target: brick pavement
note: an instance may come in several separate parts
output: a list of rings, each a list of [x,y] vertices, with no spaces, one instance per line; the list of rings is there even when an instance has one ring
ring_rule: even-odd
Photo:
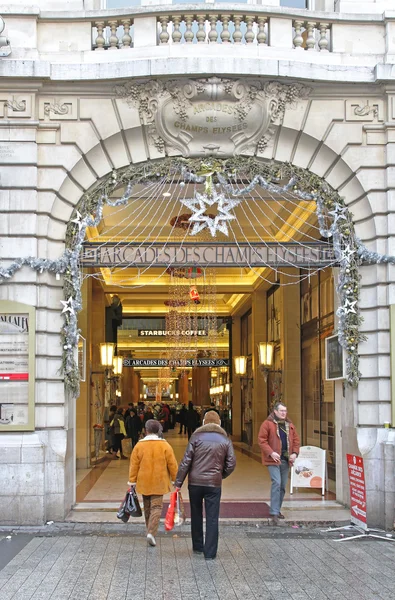
[[[0,552],[12,555],[12,545],[17,543],[18,536],[24,536],[25,544],[0,572],[0,600],[22,599],[27,600],[235,600],[334,600],[346,598],[350,600],[393,600],[395,585],[395,543],[370,539],[341,543],[335,541],[339,534],[324,534],[318,529],[300,529],[247,526],[221,526],[218,558],[214,561],[206,562],[203,557],[192,553],[190,537],[187,529],[174,535],[161,533],[157,539],[157,548],[147,547],[143,528],[136,525],[127,526],[71,527],[65,524],[43,528],[14,528],[12,540],[0,539]],[[11,532],[11,528],[0,532],[0,538]]]

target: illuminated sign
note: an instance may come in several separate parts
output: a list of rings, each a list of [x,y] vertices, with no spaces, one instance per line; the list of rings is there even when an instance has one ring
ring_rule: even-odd
[[[181,361],[164,359],[151,359],[145,358],[141,359],[135,358],[125,358],[123,361],[123,367],[143,367],[145,368],[150,367],[154,368],[171,367],[229,367],[229,359],[225,358],[216,359],[206,358],[189,359]]]

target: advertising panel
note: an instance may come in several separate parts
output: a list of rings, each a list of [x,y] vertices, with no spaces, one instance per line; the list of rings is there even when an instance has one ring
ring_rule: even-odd
[[[22,304],[9,301],[0,301],[0,431],[25,430],[34,429],[34,338],[35,324],[34,319],[35,313],[33,308]]]
[[[323,496],[325,493],[326,471],[326,451],[318,447],[310,446],[300,447],[300,451],[291,470],[291,474],[290,493],[293,494],[293,488],[320,488]]]
[[[350,490],[350,499],[351,521],[354,525],[367,529],[366,500],[366,494],[364,468],[363,459],[358,456],[347,454],[347,460],[349,480]]]
[[[338,335],[334,335],[325,339],[326,374],[326,380],[334,381],[335,380],[344,379],[346,371],[345,364],[345,354],[343,349],[339,342]]]

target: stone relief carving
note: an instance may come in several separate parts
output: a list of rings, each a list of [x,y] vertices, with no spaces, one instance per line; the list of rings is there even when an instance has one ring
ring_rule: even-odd
[[[354,114],[357,116],[366,116],[370,114],[371,114],[375,117],[379,116],[378,115],[378,109],[377,105],[371,106],[367,105],[363,106],[356,106],[354,109]]]
[[[14,100],[9,100],[5,102],[5,106],[12,110],[14,112],[24,112],[26,109],[26,100],[21,100],[19,103],[17,100],[13,99]]]
[[[142,125],[146,126],[148,143],[156,148],[161,154],[179,152],[185,156],[251,154],[263,151],[272,140],[274,132],[274,126],[282,123],[286,108],[296,108],[297,102],[308,97],[311,89],[300,84],[284,84],[276,82],[265,82],[255,78],[234,79],[212,77],[203,79],[174,79],[166,82],[155,80],[140,83],[128,82],[115,88],[116,97],[123,99],[131,106],[137,108]]]
[[[54,114],[61,115],[65,115],[69,113],[70,105],[64,104],[66,103],[60,104],[56,102],[52,104],[45,104],[44,109],[44,114],[49,115],[52,111]]]
[[[53,121],[70,120],[74,120],[78,119],[78,99],[75,97],[53,97],[43,96],[39,98],[39,107],[38,114],[40,120]]]
[[[20,95],[9,94],[4,92],[0,94],[0,118],[16,119],[25,118],[30,118],[32,115],[32,96],[24,94]]]
[[[363,121],[367,122],[378,121],[383,121],[384,107],[382,99],[354,99],[352,100],[346,100],[346,121]]]

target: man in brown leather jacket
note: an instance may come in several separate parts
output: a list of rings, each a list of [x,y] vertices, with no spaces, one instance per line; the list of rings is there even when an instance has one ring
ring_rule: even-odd
[[[289,466],[292,466],[299,452],[300,446],[300,440],[295,427],[291,421],[287,418],[287,408],[283,403],[277,402],[274,406],[273,411],[262,424],[258,436],[258,442],[262,452],[262,463],[268,467],[272,482],[271,489],[270,512],[273,524],[277,525],[279,519],[285,518],[280,511],[284,497],[288,476]]]
[[[231,474],[235,469],[236,461],[232,443],[224,430],[220,427],[221,422],[218,413],[214,411],[209,411],[204,415],[203,426],[197,429],[191,437],[184,456],[179,466],[175,482],[175,487],[180,489],[188,473],[188,485],[191,513],[191,530],[193,550],[196,553],[204,553],[206,561],[216,558],[218,543],[218,527],[222,480]],[[203,499],[205,504],[206,522],[206,529],[205,542],[203,535]]]

